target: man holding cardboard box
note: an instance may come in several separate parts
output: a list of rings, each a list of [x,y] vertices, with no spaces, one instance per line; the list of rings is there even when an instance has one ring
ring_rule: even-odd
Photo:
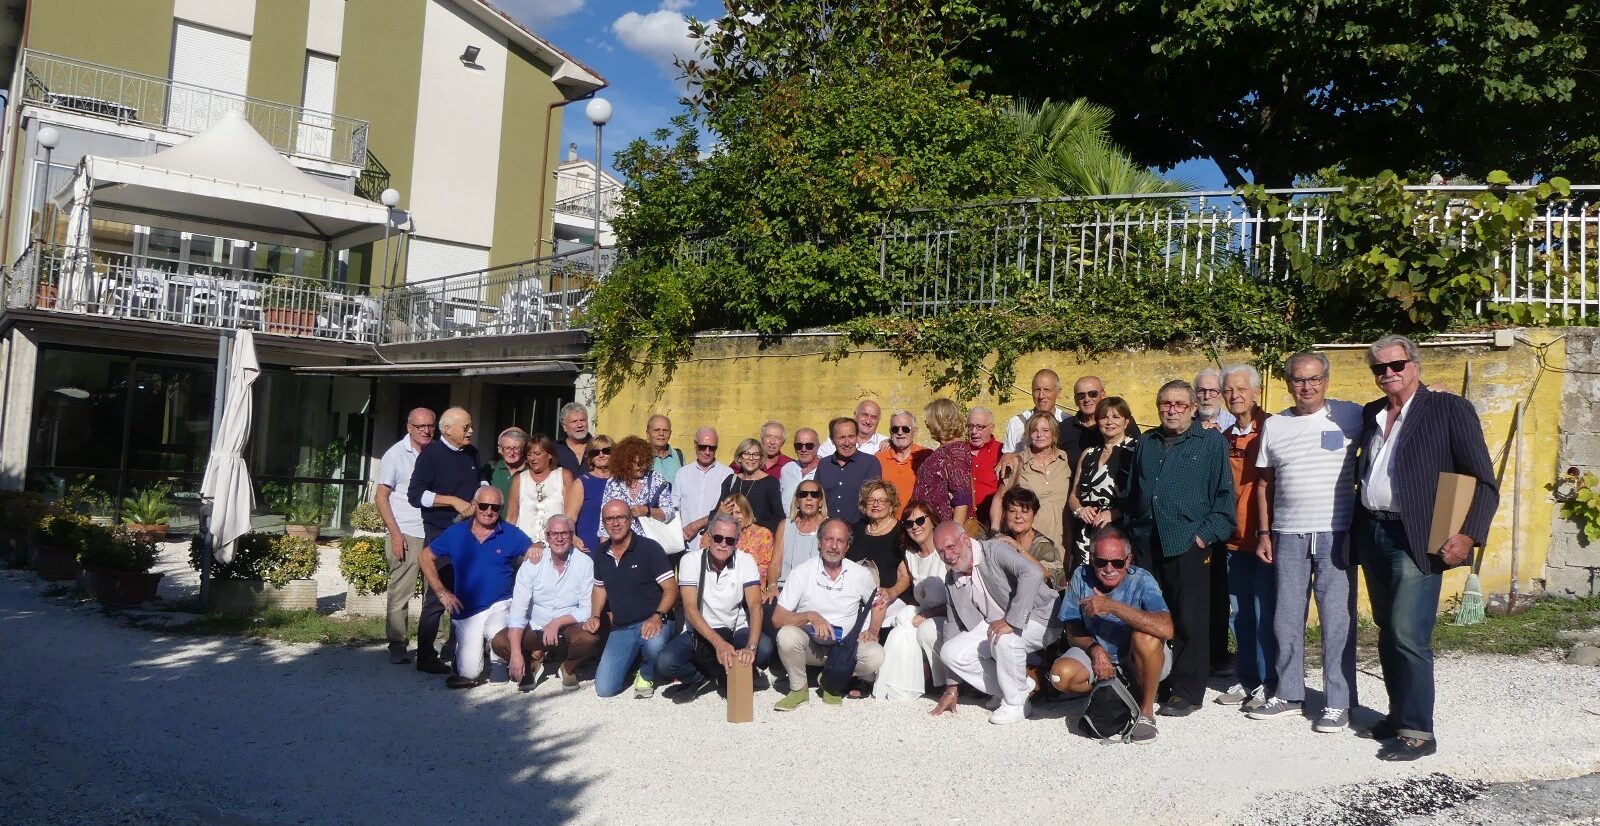
[[[1380,337],[1368,350],[1368,361],[1383,398],[1366,405],[1363,414],[1360,505],[1351,529],[1358,558],[1365,573],[1375,622],[1379,628],[1379,654],[1389,703],[1388,716],[1366,733],[1387,743],[1377,756],[1388,761],[1409,761],[1437,752],[1433,732],[1434,680],[1431,641],[1438,610],[1443,571],[1469,561],[1473,546],[1484,543],[1498,502],[1497,485],[1478,417],[1472,404],[1460,396],[1431,392],[1420,383],[1420,357],[1416,344],[1402,335]],[[1441,486],[1461,487],[1462,497],[1439,497]]]

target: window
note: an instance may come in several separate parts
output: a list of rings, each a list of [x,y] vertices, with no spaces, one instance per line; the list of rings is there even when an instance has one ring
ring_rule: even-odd
[[[337,70],[337,58],[308,51],[306,55],[301,117],[296,138],[296,151],[301,154],[324,159],[331,157],[333,134],[331,114],[334,108]]]
[[[170,75],[173,82],[169,98],[166,123],[174,130],[189,132],[201,132],[230,111],[244,111],[243,97],[247,90],[250,55],[250,38],[180,21],[175,21]]]

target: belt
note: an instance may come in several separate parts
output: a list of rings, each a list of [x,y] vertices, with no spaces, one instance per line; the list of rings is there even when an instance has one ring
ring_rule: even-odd
[[[1400,513],[1391,511],[1374,510],[1362,508],[1370,518],[1377,521],[1399,521],[1402,517]]]

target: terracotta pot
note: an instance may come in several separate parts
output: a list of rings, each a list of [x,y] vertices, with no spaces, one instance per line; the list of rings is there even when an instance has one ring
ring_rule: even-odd
[[[77,580],[80,570],[74,549],[35,543],[33,566],[40,578],[52,582]]]
[[[316,331],[316,313],[312,311],[282,308],[265,308],[266,332],[279,334],[301,336],[313,336]]]
[[[85,589],[103,605],[130,607],[153,601],[157,598],[162,573],[129,573],[88,570],[84,574]]]
[[[285,527],[285,532],[288,536],[309,538],[314,542],[320,537],[320,525],[297,525],[287,524]]]
[[[168,524],[152,524],[126,523],[125,528],[136,538],[146,541],[159,543],[165,541],[168,531]]]
[[[57,309],[57,304],[58,289],[56,284],[40,283],[38,286],[36,306],[40,309]]]

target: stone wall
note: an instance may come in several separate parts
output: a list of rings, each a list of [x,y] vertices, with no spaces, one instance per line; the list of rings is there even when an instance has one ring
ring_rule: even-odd
[[[1556,474],[1576,466],[1580,472],[1600,473],[1600,330],[1572,328],[1566,331],[1563,383],[1560,436]],[[1546,569],[1546,588],[1550,593],[1574,596],[1592,596],[1600,593],[1600,543],[1589,544],[1582,539],[1580,526],[1560,516],[1558,511],[1552,514],[1550,547]]]

